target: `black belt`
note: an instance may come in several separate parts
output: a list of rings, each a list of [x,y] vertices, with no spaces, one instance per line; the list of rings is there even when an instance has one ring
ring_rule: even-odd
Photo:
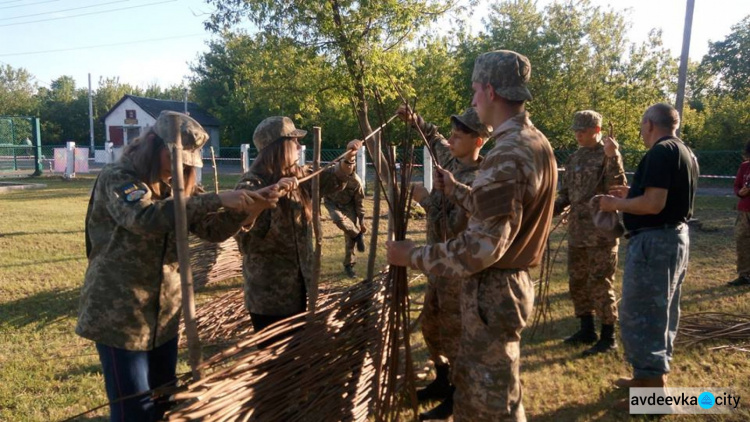
[[[657,226],[640,228],[626,232],[624,236],[627,240],[639,234],[644,232],[658,230],[675,229],[681,229],[687,224],[683,223],[679,223],[675,224],[666,224]]]

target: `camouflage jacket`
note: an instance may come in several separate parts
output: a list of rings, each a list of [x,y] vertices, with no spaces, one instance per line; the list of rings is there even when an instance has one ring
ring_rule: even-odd
[[[136,177],[131,160],[124,156],[120,161],[103,168],[95,184],[86,216],[86,236],[88,265],[81,294],[79,316],[76,329],[77,334],[102,344],[127,350],[146,351],[161,345],[177,336],[181,309],[181,288],[174,230],[174,204],[172,199],[154,200],[149,188]],[[223,241],[238,231],[245,216],[224,211],[217,194],[204,194],[190,197],[186,205],[189,231],[204,239],[215,242]]]
[[[324,197],[324,203],[327,209],[332,213],[338,210],[348,217],[353,219],[353,223],[358,225],[364,218],[365,212],[363,203],[364,199],[364,192],[363,183],[357,174],[354,171],[347,179],[346,184],[343,190],[337,191],[329,194]]]
[[[290,315],[304,310],[306,289],[312,279],[313,232],[311,224],[306,220],[302,203],[295,199],[296,193],[292,193],[290,198],[282,198],[275,209],[265,210],[257,218],[252,228],[238,235],[237,239],[243,258],[243,268],[245,304],[248,311],[256,314],[280,316]],[[320,174],[320,195],[324,196],[343,189],[348,176],[337,166]],[[241,177],[235,189],[257,190],[275,183],[277,180],[269,180],[251,170]],[[311,190],[312,179],[301,185],[301,189]]]
[[[557,169],[552,149],[546,137],[532,125],[527,113],[523,112],[506,121],[493,131],[492,138],[495,142],[493,149],[485,156],[472,186],[457,183],[451,199],[462,205],[469,213],[470,217],[467,229],[448,242],[414,248],[410,255],[411,266],[430,274],[453,278],[469,276],[489,267],[505,269],[526,269],[539,264],[548,234],[553,211],[554,193],[557,181]]]
[[[433,189],[428,196],[419,203],[427,211],[427,243],[431,244],[441,242],[453,238],[467,227],[468,221],[468,213],[461,207],[446,198],[442,191]],[[438,131],[436,126],[425,121],[421,117],[417,119],[421,129],[433,150],[441,167],[451,172],[456,180],[466,185],[471,185],[478,171],[482,158],[472,165],[463,164],[450,153],[447,141]],[[445,206],[445,213],[442,211]],[[444,219],[447,218],[447,225]]]
[[[592,148],[581,147],[568,158],[562,178],[561,188],[555,203],[555,210],[557,214],[565,207],[570,205],[570,213],[568,217],[568,241],[571,246],[579,247],[612,246],[618,244],[618,240],[609,238],[601,234],[595,227],[593,221],[593,214],[589,206],[589,200],[595,195],[608,193],[610,186],[625,185],[626,181],[621,155],[606,159],[606,164],[603,144],[601,142]]]

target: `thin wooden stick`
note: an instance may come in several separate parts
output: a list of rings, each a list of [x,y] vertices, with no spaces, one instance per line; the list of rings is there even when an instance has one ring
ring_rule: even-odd
[[[181,283],[183,316],[185,323],[189,354],[189,361],[194,379],[198,380],[201,376],[198,367],[201,362],[201,348],[195,318],[195,306],[193,292],[193,285],[188,240],[187,219],[182,156],[183,149],[181,135],[181,128],[180,115],[170,115],[170,137],[168,141],[171,148],[173,189],[175,216],[176,241]]]
[[[308,288],[308,311],[311,318],[314,314],[317,300],[320,277],[322,246],[322,234],[320,216],[321,212],[320,201],[321,203],[320,192],[320,178],[315,178],[312,182],[312,197],[313,229],[315,237],[315,245],[311,284]],[[316,171],[320,168],[321,146],[321,127],[313,127],[313,170]]]
[[[219,194],[219,189],[218,174],[216,160],[215,154],[213,146],[210,147],[210,148],[212,164],[214,175],[214,181],[215,193]]]

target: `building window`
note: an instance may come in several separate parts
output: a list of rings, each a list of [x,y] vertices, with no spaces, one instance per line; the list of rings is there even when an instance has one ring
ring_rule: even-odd
[[[136,110],[126,110],[126,119],[136,119]]]

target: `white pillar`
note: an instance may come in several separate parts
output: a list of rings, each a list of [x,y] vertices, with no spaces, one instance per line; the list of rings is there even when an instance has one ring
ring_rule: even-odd
[[[243,174],[249,171],[250,165],[250,156],[249,152],[250,146],[249,144],[242,144],[241,147],[241,154],[242,170]]]
[[[202,185],[202,174],[203,168],[201,167],[197,167],[195,168],[196,174],[196,185]],[[202,158],[203,156],[203,149],[202,147],[200,151],[201,157]]]
[[[304,145],[302,145],[300,150],[299,151],[299,163],[298,163],[300,167],[304,167],[305,165],[305,158],[306,146]]]
[[[433,167],[432,158],[426,145],[423,149],[423,185],[428,191],[432,191],[433,179]]]
[[[69,179],[75,177],[75,142],[66,142],[66,166],[64,176],[64,178]]]
[[[366,149],[364,146],[358,150],[356,157],[356,171],[361,180],[363,184],[363,188],[366,188]]]
[[[112,163],[115,161],[114,156],[114,146],[113,142],[106,142],[105,145],[105,157],[104,162],[107,164]]]

